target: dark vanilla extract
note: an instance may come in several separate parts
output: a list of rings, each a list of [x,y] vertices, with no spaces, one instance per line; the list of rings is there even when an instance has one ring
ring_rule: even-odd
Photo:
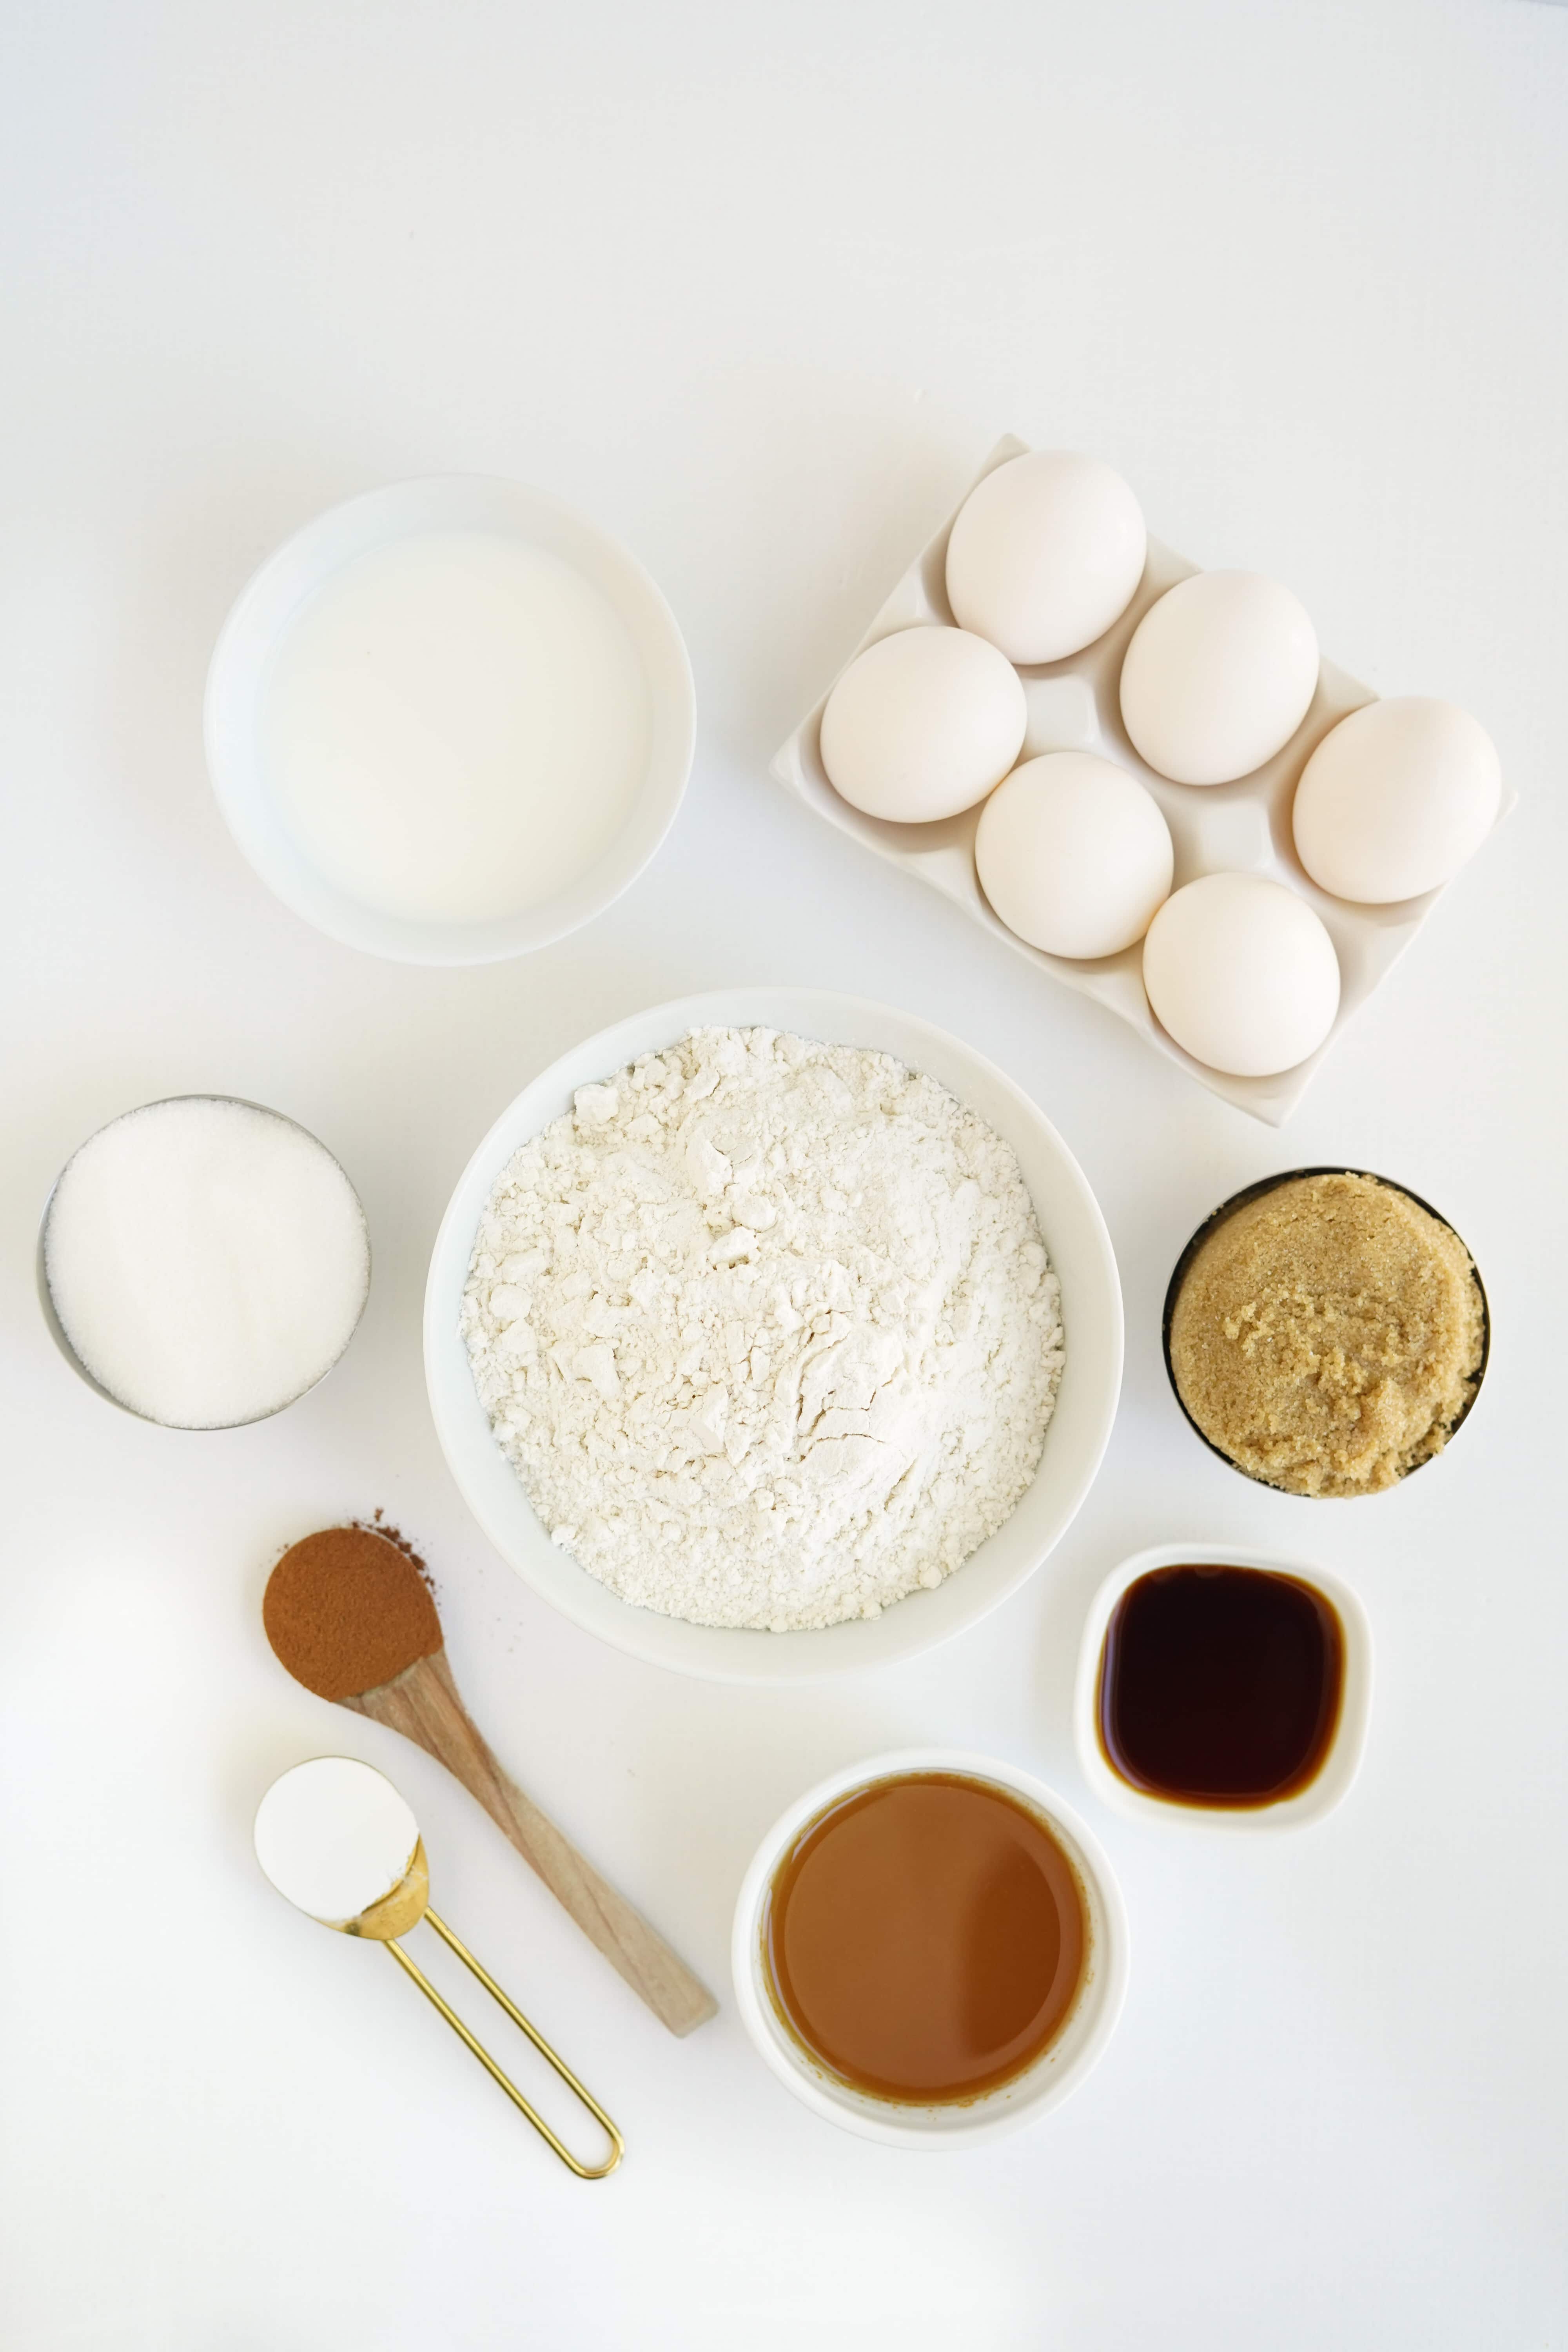
[[[1137,1580],[1120,1599],[1108,1626],[1100,1668],[1098,1727],[1104,1752],[1116,1773],[1141,1792],[1195,1807],[1260,1808],[1295,1795],[1317,1777],[1338,1727],[1343,1680],[1343,1636],[1338,1614],[1321,1591],[1289,1574],[1242,1567],[1191,1564],[1156,1570]]]
[[[1083,1979],[1089,1937],[1083,1893],[1072,1864],[1040,1816],[1000,1787],[960,1775],[929,1771],[893,1778],[851,1792],[802,1831],[773,1876],[762,1927],[765,1970],[778,2014],[804,2049],[843,2084],[876,2097],[914,2105],[972,2101],[1019,2075],[1048,2047],[1069,2018]]]

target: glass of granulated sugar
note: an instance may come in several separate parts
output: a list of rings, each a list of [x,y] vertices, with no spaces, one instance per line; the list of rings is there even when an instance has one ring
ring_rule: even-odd
[[[39,1290],[47,1321],[70,1363],[101,1394],[147,1421],[184,1429],[226,1429],[266,1418],[300,1398],[329,1371],[347,1347],[369,1293],[370,1251],[363,1205],[341,1166],[316,1139],[290,1119],[259,1106],[226,1097],[187,1096],[155,1102],[122,1115],[89,1139],[68,1163],[48,1199],[39,1241]]]

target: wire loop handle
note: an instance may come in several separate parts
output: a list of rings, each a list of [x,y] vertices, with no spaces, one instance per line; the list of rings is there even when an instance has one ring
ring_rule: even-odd
[[[489,1992],[605,2131],[612,2146],[608,2160],[595,2168],[583,2165],[505,2074],[395,1937],[385,1941],[385,1948],[493,2079],[565,2166],[581,2180],[596,2180],[607,2177],[620,2163],[626,2144],[617,2127],[569,2067],[433,1908],[426,1907],[423,1917]]]

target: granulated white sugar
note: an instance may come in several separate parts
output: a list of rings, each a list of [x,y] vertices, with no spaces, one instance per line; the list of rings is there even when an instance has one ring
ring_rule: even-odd
[[[82,1364],[109,1393],[146,1419],[182,1428],[218,1428],[258,1419],[300,1396],[332,1366],[354,1331],[369,1286],[369,1249],[363,1214],[352,1185],[330,1153],[302,1129],[268,1110],[219,1097],[194,1097],[161,1101],[124,1115],[88,1139],[65,1169],[52,1198],[44,1240],[45,1277],[58,1322]]]
[[[1037,1466],[1064,1361],[1058,1289],[1012,1148],[934,1081],[880,1054],[771,1032],[706,1029],[578,1093],[574,1110],[517,1152],[500,1177],[477,1234],[461,1322],[480,1402],[544,1525],[586,1570],[628,1601],[700,1624],[791,1631],[868,1616],[952,1572],[1011,1514]]]

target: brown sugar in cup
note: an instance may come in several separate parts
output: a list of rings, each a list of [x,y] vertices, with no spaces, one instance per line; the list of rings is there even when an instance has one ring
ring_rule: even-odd
[[[1319,1167],[1285,1172],[1239,1192],[1205,1220],[1179,1258],[1166,1297],[1163,1331],[1166,1366],[1178,1403],[1203,1440],[1242,1474],[1291,1494],[1341,1499],[1386,1490],[1440,1451],[1471,1410],[1487,1366],[1490,1326],[1484,1288],[1462,1240],[1426,1202],[1374,1173]]]

